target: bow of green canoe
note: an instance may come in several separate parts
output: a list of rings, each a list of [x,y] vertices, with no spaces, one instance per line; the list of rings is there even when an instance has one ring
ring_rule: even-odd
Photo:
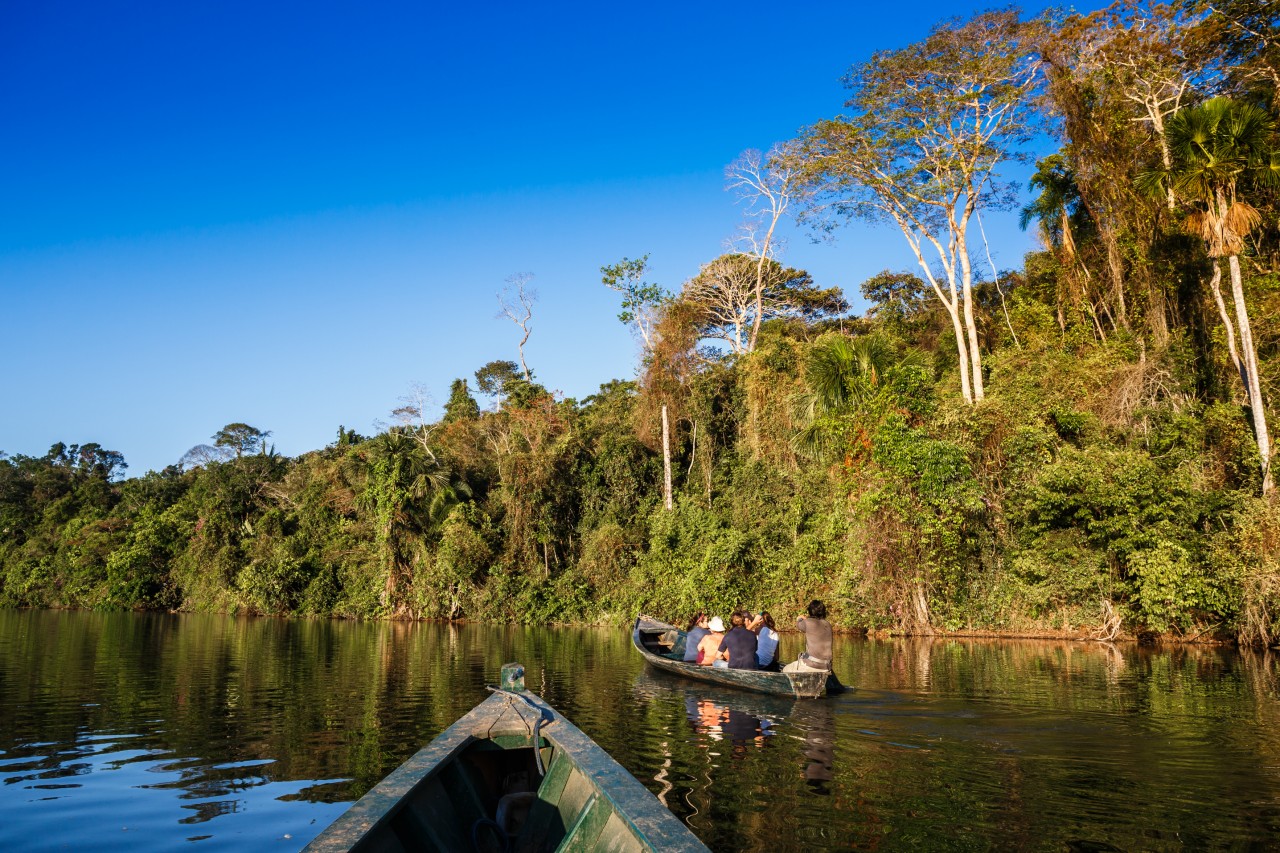
[[[371,790],[305,849],[314,853],[344,851],[569,851],[703,851],[707,848],[644,787],[588,737],[533,693],[500,691],[489,697]]]

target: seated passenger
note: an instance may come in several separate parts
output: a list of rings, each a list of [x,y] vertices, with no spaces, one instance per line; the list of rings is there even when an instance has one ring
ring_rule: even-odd
[[[722,619],[718,616],[713,616],[709,622],[709,631],[700,642],[698,648],[698,664],[706,666],[711,666],[715,660],[719,647],[724,636],[725,627]]]
[[[784,667],[784,672],[830,672],[833,640],[833,628],[826,620],[827,611],[824,605],[819,599],[810,602],[807,609],[808,617],[800,617],[797,621],[797,628],[806,635],[806,651],[800,655],[798,659]]]
[[[724,663],[716,661],[715,665],[744,670],[758,670],[756,654],[758,646],[757,635],[746,628],[747,614],[740,610],[734,612],[731,617],[732,628],[723,638],[717,650]]]
[[[700,612],[691,620],[687,629],[684,655],[682,659],[686,662],[698,662],[698,648],[701,641],[708,632],[708,617],[704,612]]]
[[[758,640],[757,657],[757,663],[761,669],[776,668],[775,664],[779,637],[773,617],[767,610],[762,610],[758,616],[748,626],[757,636]]]

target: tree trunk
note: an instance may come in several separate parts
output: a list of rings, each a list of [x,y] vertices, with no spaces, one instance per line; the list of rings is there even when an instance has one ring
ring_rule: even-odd
[[[686,479],[690,479],[692,474],[693,467],[697,458],[697,423],[695,419],[692,423],[691,449],[690,454],[690,462],[689,467],[686,473]]]
[[[531,334],[527,329],[518,347],[519,357],[524,378],[526,382],[532,382],[531,373],[524,358],[523,348]]]
[[[1225,328],[1227,344],[1230,358],[1233,366],[1237,371],[1247,392],[1249,385],[1247,371],[1239,356],[1236,341],[1235,328],[1226,305],[1220,287],[1221,271],[1218,263],[1215,259],[1210,285],[1213,294]]]
[[[1148,325],[1151,332],[1153,341],[1157,347],[1163,347],[1167,344],[1169,337],[1169,329],[1167,313],[1167,301],[1163,290],[1160,284],[1154,281],[1148,281],[1147,285],[1148,299]]]
[[[662,441],[664,472],[663,492],[665,509],[669,511],[673,509],[672,480],[669,431],[668,407],[664,404],[661,409],[662,419]]]
[[[1172,168],[1172,158],[1164,126],[1163,115],[1158,104],[1147,101],[1146,106],[1160,147],[1163,167],[1167,174]],[[1167,210],[1171,213],[1176,210],[1176,200],[1172,185],[1166,189]]]
[[[982,373],[981,356],[973,310],[973,300],[970,279],[971,275],[966,259],[964,273],[963,294],[964,322],[970,362],[972,390],[972,402],[979,402],[985,399],[985,394]]]
[[[916,633],[930,635],[934,633],[931,623],[931,617],[927,593],[923,582],[915,581],[911,590],[911,611]]]
[[[974,404],[974,395],[970,380],[971,366],[969,348],[966,342],[966,331],[960,317],[960,297],[956,290],[956,273],[954,265],[947,266],[946,271],[950,297],[941,287],[925,259],[918,238],[914,237],[913,225],[902,217],[895,215],[895,220],[908,243],[920,267],[939,300],[946,308],[951,319],[958,352],[962,395],[966,403]],[[935,240],[934,244],[940,254],[945,255],[940,245]],[[962,245],[961,257],[968,260]],[[970,304],[966,298],[966,310],[971,311]]]
[[[1256,351],[1244,296],[1238,255],[1231,255],[1228,259],[1240,338],[1240,355],[1244,365],[1244,372],[1247,376],[1246,391],[1251,409],[1255,434],[1261,458],[1263,476],[1262,491],[1264,496],[1269,496],[1275,488],[1271,467],[1270,442],[1260,384]]]
[[[1104,241],[1106,248],[1108,264],[1116,299],[1116,322],[1112,326],[1118,329],[1120,327],[1129,328],[1126,303],[1124,291],[1123,264],[1115,235],[1108,229],[1103,229],[1102,233],[1106,234]]]
[[[969,212],[974,209],[971,201],[967,204],[965,215],[955,229],[955,238],[961,270],[961,279],[964,319],[970,364],[972,391],[972,402],[981,402],[985,397],[982,373],[981,356],[973,309],[972,270],[967,245],[966,235]]]
[[[965,328],[961,320],[958,307],[950,303],[945,303],[951,318],[958,351],[962,395],[966,403],[973,404],[974,396],[970,380],[971,367]]]
[[[773,229],[772,225],[764,245],[761,249],[757,264],[756,280],[754,296],[755,308],[755,313],[749,335],[748,346],[748,351],[754,352],[758,341],[758,336],[762,321],[764,278],[764,268],[767,257],[769,244]]]

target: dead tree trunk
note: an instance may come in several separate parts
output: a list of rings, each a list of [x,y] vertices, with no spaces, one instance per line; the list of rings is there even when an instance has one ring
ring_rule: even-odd
[[[673,509],[672,480],[668,413],[665,403],[661,408],[662,418],[662,441],[664,472],[663,491],[665,509],[669,511]]]

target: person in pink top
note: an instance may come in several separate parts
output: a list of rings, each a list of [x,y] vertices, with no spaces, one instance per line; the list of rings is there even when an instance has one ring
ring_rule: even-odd
[[[709,632],[700,642],[698,648],[699,652],[698,663],[704,666],[712,666],[716,659],[719,648],[724,636],[725,628],[723,620],[718,616],[713,616],[708,624]]]

